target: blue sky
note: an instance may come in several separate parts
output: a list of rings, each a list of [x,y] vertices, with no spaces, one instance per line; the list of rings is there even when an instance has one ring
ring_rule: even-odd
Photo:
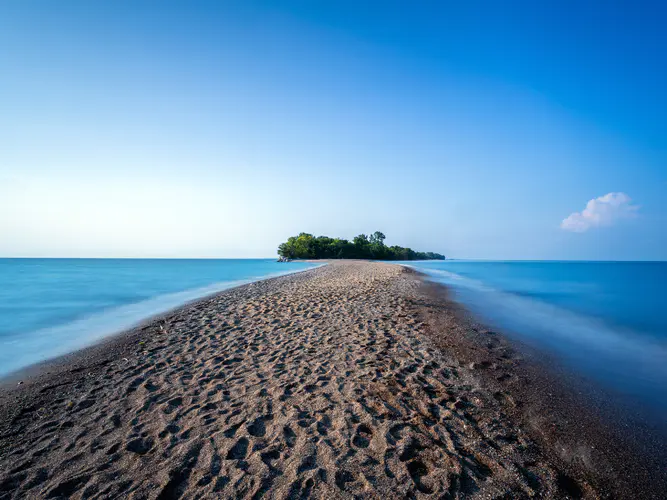
[[[347,237],[380,229],[389,242],[463,258],[512,259],[667,259],[667,64],[667,11],[656,2],[482,2],[474,3],[416,2],[244,2],[28,1],[0,3],[0,152],[0,256],[207,257],[273,256],[278,243],[298,231]]]

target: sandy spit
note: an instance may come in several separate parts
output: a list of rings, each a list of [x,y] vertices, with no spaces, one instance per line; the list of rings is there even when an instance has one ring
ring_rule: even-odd
[[[567,463],[552,445],[532,429],[511,393],[485,382],[492,371],[494,380],[512,379],[515,360],[491,338],[485,356],[496,355],[497,361],[471,361],[482,347],[459,348],[466,340],[455,314],[439,305],[419,275],[395,264],[335,262],[325,267],[243,286],[187,306],[106,343],[78,353],[0,393],[0,498],[124,498],[147,499],[211,498],[546,498],[623,496],[612,482],[604,482],[589,469]]]

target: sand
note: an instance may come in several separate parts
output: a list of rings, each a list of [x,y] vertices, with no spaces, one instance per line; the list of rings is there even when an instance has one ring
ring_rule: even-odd
[[[510,349],[491,332],[475,331],[490,338],[486,361],[475,356],[476,346],[462,351],[463,330],[453,311],[441,308],[419,275],[400,266],[380,263],[334,262],[325,267],[239,287],[182,308],[112,340],[50,364],[0,394],[0,498],[380,498],[450,498],[605,497],[622,490],[584,467],[567,462],[528,421],[512,394],[486,382],[516,379],[512,367],[518,363]]]

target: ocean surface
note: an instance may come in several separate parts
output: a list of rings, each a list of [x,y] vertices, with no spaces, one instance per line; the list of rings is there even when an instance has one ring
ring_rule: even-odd
[[[273,259],[177,260],[154,259],[0,259],[0,376],[34,363],[67,353],[93,343],[101,338],[128,328],[151,316],[167,311],[192,300],[238,285],[261,279],[316,267],[316,264],[300,262],[278,263]]]
[[[550,357],[612,391],[663,415],[667,404],[667,262],[523,262],[455,261],[406,263],[450,287],[454,294],[453,298],[463,304],[486,324],[515,337],[522,342],[549,353]]]

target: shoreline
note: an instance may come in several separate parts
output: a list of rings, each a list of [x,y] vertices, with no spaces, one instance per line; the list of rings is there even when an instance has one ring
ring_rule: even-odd
[[[63,353],[49,356],[44,359],[18,368],[9,372],[0,374],[0,388],[8,387],[15,383],[22,382],[32,377],[41,375],[60,365],[70,363],[79,356],[85,356],[85,352],[120,340],[115,337],[128,335],[135,331],[140,330],[154,322],[162,320],[181,309],[199,302],[207,300],[236,288],[243,287],[255,283],[313,270],[327,265],[329,261],[323,262],[306,261],[317,265],[307,269],[296,270],[285,273],[276,273],[255,279],[230,281],[227,287],[198,296],[154,313],[150,313],[133,322],[128,326],[118,328],[106,334],[99,335]],[[195,291],[196,289],[174,292],[163,295],[152,297],[141,302],[142,303],[166,297]],[[98,312],[84,318],[83,320],[102,315],[107,312]],[[114,308],[114,310],[129,306],[135,306],[139,304],[124,304]],[[57,325],[56,328],[63,328],[73,323],[72,322],[61,325]],[[213,285],[201,287],[207,288]]]
[[[316,497],[345,498],[355,495],[413,494],[418,497],[446,493],[468,496],[505,492],[520,496],[622,497],[659,498],[661,484],[652,466],[622,443],[608,445],[618,452],[602,461],[596,452],[585,454],[571,444],[603,443],[612,435],[599,426],[591,429],[557,427],[573,416],[586,424],[598,422],[553,374],[545,374],[520,356],[512,343],[472,321],[462,308],[448,298],[444,287],[427,282],[417,271],[393,264],[346,261],[251,283],[193,301],[86,348],[45,363],[22,384],[0,389],[0,499],[27,495],[125,495],[131,492],[145,498],[176,498],[181,495],[248,496],[263,491],[274,497],[307,490]],[[547,406],[544,387],[559,395]],[[111,470],[130,486],[108,479]],[[617,469],[630,463],[640,471]],[[186,470],[189,477],[179,477],[177,470]],[[626,479],[611,477],[620,470]]]
[[[544,447],[552,450],[554,456],[573,473],[600,483],[610,482],[614,498],[662,498],[667,490],[667,445],[665,428],[659,426],[643,412],[634,412],[627,401],[617,402],[618,395],[567,367],[554,355],[510,337],[478,320],[465,306],[450,298],[451,293],[448,286],[433,280],[414,269],[424,277],[426,294],[432,302],[423,307],[422,314],[428,326],[427,333],[442,350],[454,351],[458,360],[472,368],[485,388],[501,401],[512,419],[531,432],[532,436]]]

